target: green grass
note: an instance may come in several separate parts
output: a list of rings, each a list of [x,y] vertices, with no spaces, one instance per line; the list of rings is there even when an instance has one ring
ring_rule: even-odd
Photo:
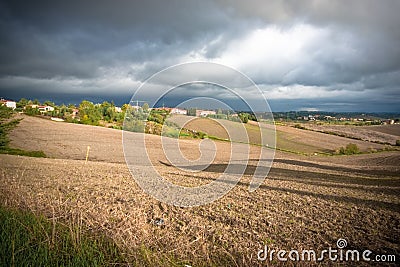
[[[4,207],[0,207],[0,266],[100,266],[119,265],[126,264],[123,256],[115,243],[108,239],[99,235],[93,235],[77,234],[77,230],[59,223],[50,221],[43,217],[37,216],[30,212],[10,209]]]
[[[16,155],[32,157],[47,157],[45,153],[42,151],[28,151],[15,148],[5,147],[1,147],[0,150],[0,154],[5,154]]]
[[[205,263],[201,258],[191,258],[189,254],[183,257],[187,259],[180,259],[181,255],[160,251],[159,248],[151,247],[144,244],[128,252],[120,248],[111,239],[92,231],[85,231],[78,226],[69,223],[68,226],[59,222],[36,215],[31,212],[0,206],[0,266],[184,266],[193,262],[198,266],[233,266],[234,262],[230,258],[223,254],[213,255],[212,259],[208,259]]]

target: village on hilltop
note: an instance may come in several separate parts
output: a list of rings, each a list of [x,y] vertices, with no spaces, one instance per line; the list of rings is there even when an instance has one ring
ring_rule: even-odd
[[[137,101],[131,101],[132,104],[125,104],[120,107],[111,102],[103,101],[105,102],[95,104],[89,101],[84,100],[77,106],[73,104],[65,105],[57,105],[50,101],[46,101],[41,103],[37,100],[29,100],[22,98],[18,102],[0,97],[0,104],[21,113],[29,115],[34,115],[50,117],[52,120],[72,122],[97,125],[123,121],[124,115],[127,109],[136,110],[146,109],[147,111],[160,112],[165,112],[171,115],[183,115],[221,119],[239,118],[241,121],[250,119],[255,120],[267,117],[265,113],[256,113],[241,111],[234,112],[220,109],[216,110],[211,110],[195,108],[169,107],[160,107],[150,108],[145,101],[141,107]],[[347,112],[347,113],[315,111],[289,111],[287,112],[273,112],[274,119],[278,122],[286,121],[303,122],[312,122],[349,123],[360,125],[373,125],[400,124],[400,114],[376,113],[367,113]]]

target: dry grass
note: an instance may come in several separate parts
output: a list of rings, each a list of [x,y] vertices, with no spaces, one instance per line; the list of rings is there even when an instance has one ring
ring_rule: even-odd
[[[189,208],[182,208],[166,205],[143,193],[134,181],[124,163],[119,163],[123,151],[107,154],[108,147],[120,148],[119,131],[94,127],[76,135],[80,125],[50,123],[46,125],[48,133],[56,128],[62,132],[67,147],[57,146],[52,137],[44,134],[32,137],[39,149],[58,155],[59,159],[20,157],[0,154],[1,204],[6,206],[27,208],[67,224],[77,224],[83,229],[100,232],[112,238],[126,253],[131,262],[140,265],[176,265],[191,264],[195,266],[223,265],[228,266],[254,266],[267,264],[257,260],[257,251],[267,244],[272,248],[289,250],[311,248],[318,250],[334,247],[338,238],[346,238],[350,248],[362,250],[367,248],[377,253],[387,253],[400,255],[400,247],[398,243],[400,236],[400,197],[399,152],[393,152],[347,157],[309,157],[278,153],[268,178],[257,191],[249,194],[247,187],[257,158],[253,157],[245,175],[237,186],[221,199],[205,206]],[[160,163],[164,158],[154,158],[158,170],[172,181],[190,184],[212,180],[226,168],[223,152],[218,160],[203,172],[192,175]],[[28,124],[21,123],[13,134],[14,145],[18,143],[24,131],[29,132]],[[93,146],[93,156],[86,165],[83,159],[87,142]],[[197,144],[183,139],[186,153],[190,153]],[[151,136],[149,140],[156,152],[158,137]],[[70,154],[63,151],[75,148],[80,152],[75,154]],[[30,142],[26,141],[20,146],[29,146]],[[29,123],[38,123],[35,117]],[[114,163],[104,162],[107,158]],[[158,225],[161,217],[164,223]],[[321,265],[330,265],[329,261]]]

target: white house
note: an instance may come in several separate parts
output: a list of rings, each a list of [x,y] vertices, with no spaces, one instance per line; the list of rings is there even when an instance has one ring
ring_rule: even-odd
[[[48,106],[38,106],[39,111],[43,113],[45,112],[49,112],[54,111],[54,107]]]
[[[205,117],[209,115],[215,115],[216,113],[215,111],[209,110],[196,110],[196,116],[199,117]]]
[[[135,110],[139,110],[141,107],[138,105],[133,105],[135,106],[130,106]]]
[[[0,100],[0,105],[4,105],[9,108],[15,109],[16,107],[16,102],[11,100],[7,100],[2,98]]]
[[[74,108],[73,107],[71,116],[74,120],[76,118],[79,112],[79,109]]]
[[[172,108],[170,112],[170,114],[176,114],[183,115],[187,115],[187,110],[178,108]]]

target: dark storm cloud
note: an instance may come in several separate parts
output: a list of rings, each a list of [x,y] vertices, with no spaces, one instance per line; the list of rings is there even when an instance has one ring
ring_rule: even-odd
[[[294,70],[292,76],[285,80],[284,84],[299,83],[305,85],[329,85],[335,83],[350,83],[366,78],[365,76],[396,71],[400,70],[400,31],[398,25],[400,25],[400,1],[394,0],[385,1],[367,0],[358,0],[348,1],[344,0],[334,1],[325,0],[319,1],[270,1],[266,2],[261,0],[252,0],[248,1],[237,1],[230,10],[232,14],[243,19],[247,18],[252,19],[256,17],[268,24],[277,25],[284,30],[298,24],[307,24],[330,31],[329,35],[323,35],[324,39],[318,40],[306,49],[308,60]],[[224,0],[216,0],[222,6],[226,6],[232,2]],[[310,76],[310,69],[314,72]]]
[[[162,4],[158,1],[98,1],[94,2],[70,1],[11,1],[2,5],[2,15],[0,32],[3,45],[0,51],[2,55],[1,70],[1,75],[25,75],[42,78],[49,78],[55,76],[72,76],[83,78],[98,75],[97,71],[101,66],[110,67],[128,63],[139,64],[146,61],[155,61],[177,56],[199,48],[213,38],[224,29],[229,19],[210,3],[171,1]]]
[[[39,92],[44,93],[108,95],[112,92],[119,95],[130,93],[137,84],[167,66],[191,60],[207,60],[230,64],[248,75],[260,85],[273,91],[272,85],[297,88],[314,87],[327,92],[338,91],[345,100],[354,98],[353,92],[364,92],[363,98],[391,99],[390,105],[399,100],[400,46],[400,15],[400,1],[393,0],[381,1],[365,0],[341,1],[266,1],[260,0],[238,1],[215,0],[197,1],[127,1],[17,1],[1,1],[0,7],[0,95],[11,95],[11,91],[35,95]],[[302,43],[296,55],[286,57],[284,48],[270,52],[261,48],[260,57],[253,55],[251,47],[242,54],[243,43],[249,35],[260,29],[274,29],[281,34],[288,34],[289,38],[281,41],[283,46],[294,45],[300,41],[289,35],[298,29],[297,38],[302,39],[301,25],[307,25],[312,36]],[[299,100],[305,97],[300,88],[297,93]],[[274,43],[276,39],[270,38],[265,43]]]

